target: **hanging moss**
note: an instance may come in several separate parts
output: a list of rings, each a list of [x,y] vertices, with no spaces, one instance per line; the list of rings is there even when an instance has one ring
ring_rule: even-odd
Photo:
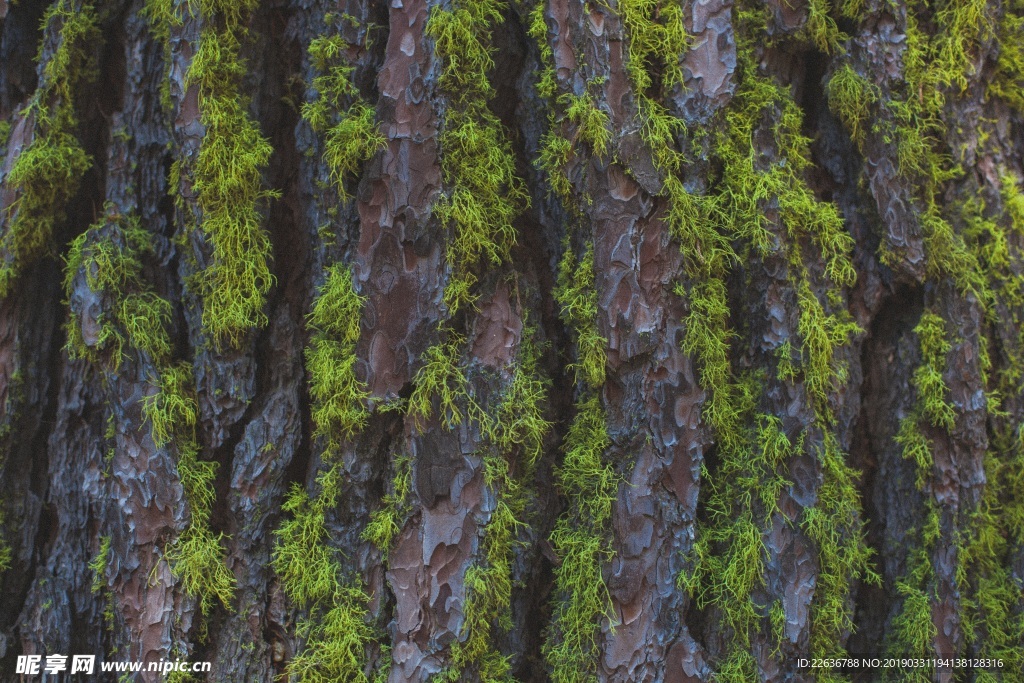
[[[450,665],[440,678],[455,682],[469,670],[474,670],[482,683],[493,683],[510,680],[511,656],[500,653],[493,645],[493,635],[496,628],[506,632],[512,628],[511,609],[514,552],[526,524],[524,520],[529,499],[526,484],[533,476],[533,468],[540,455],[544,437],[551,425],[541,416],[547,397],[547,384],[540,376],[537,368],[539,352],[532,338],[534,331],[528,328],[524,330],[513,373],[492,422],[482,425],[489,447],[483,458],[485,487],[495,493],[495,506],[483,530],[480,558],[467,570],[465,581],[466,590],[465,617],[459,642],[453,645]],[[514,471],[515,463],[522,461],[521,455],[525,455],[525,466],[521,472]]]
[[[487,76],[492,66],[491,28],[502,22],[501,3],[496,0],[455,0],[449,9],[436,8],[431,14],[425,32],[435,40],[435,56],[443,65],[438,84],[447,101],[440,138],[442,175],[450,190],[434,204],[434,216],[451,231],[446,253],[450,276],[444,292],[444,301],[450,316],[476,299],[471,289],[477,280],[476,269],[486,263],[495,266],[506,261],[517,236],[512,220],[529,205],[529,197],[515,169],[515,160],[510,143],[501,123],[487,105],[496,93]]]
[[[317,95],[315,99],[303,104],[302,115],[316,132],[325,134],[325,148],[323,157],[343,201],[349,198],[343,182],[377,151],[385,146],[386,140],[376,127],[374,110],[361,97],[352,80],[354,67],[341,60],[348,46],[340,35],[319,36],[311,41],[308,51],[310,59],[318,74],[311,84]]]
[[[338,263],[328,268],[326,280],[309,316],[309,326],[312,331],[310,345],[306,352],[306,362],[310,380],[310,394],[314,406],[312,415],[316,428],[314,435],[325,438],[328,453],[335,451],[342,441],[349,438],[366,424],[368,413],[365,402],[369,395],[365,384],[355,376],[355,345],[359,338],[361,313],[364,299],[355,292],[350,271],[346,265]]]
[[[302,487],[295,485],[282,509],[292,514],[275,533],[277,539],[272,562],[288,598],[308,614],[298,624],[297,634],[306,640],[304,648],[288,665],[288,674],[305,683],[340,680],[367,681],[367,647],[381,636],[368,624],[368,596],[359,577],[348,576],[329,544],[324,514],[338,504],[344,468],[337,460],[342,444],[352,439],[365,425],[369,417],[367,386],[354,373],[364,298],[356,292],[348,265],[339,262],[329,266],[307,322],[312,334],[305,354],[310,383],[314,436],[322,440],[324,460],[331,465],[316,478],[320,493],[312,500]],[[363,101],[353,81],[353,69],[344,58],[350,47],[339,34],[314,37],[307,51],[316,75],[311,83],[316,97],[302,106],[302,115],[315,132],[324,134],[324,158],[342,202],[350,200],[344,182],[386,142],[374,123],[374,110]],[[395,464],[397,472],[393,490],[361,535],[378,545],[385,557],[405,507],[411,480],[408,459],[400,457]]]
[[[341,492],[342,465],[337,462],[317,477],[320,493],[312,500],[301,485],[295,484],[281,509],[291,515],[275,533],[277,540],[273,553],[272,564],[287,597],[301,609],[309,610],[309,614],[299,622],[296,633],[306,641],[303,650],[288,663],[288,674],[303,683],[325,683],[335,681],[367,682],[366,649],[378,636],[365,619],[370,598],[358,580],[345,577],[336,552],[327,543],[326,512],[336,506]]]
[[[610,527],[612,504],[616,498],[619,479],[611,465],[602,457],[610,444],[604,410],[598,397],[592,395],[577,400],[576,413],[564,443],[565,457],[561,467],[556,470],[556,483],[560,492],[567,500],[567,511],[560,516],[550,538],[561,563],[555,570],[555,602],[551,630],[543,648],[544,657],[552,669],[551,679],[557,683],[582,683],[596,680],[598,641],[602,620],[615,621],[610,596],[603,577],[603,567],[613,556]]]
[[[156,448],[173,447],[178,456],[177,470],[189,506],[190,524],[166,550],[167,559],[186,592],[199,598],[201,611],[208,614],[215,599],[228,606],[236,581],[225,565],[223,534],[215,534],[208,525],[215,498],[213,483],[217,467],[214,462],[200,460],[194,431],[198,412],[191,364],[173,361],[170,332],[171,304],[156,294],[144,277],[143,257],[152,251],[152,236],[140,227],[136,217],[119,215],[111,204],[106,206],[106,217],[74,240],[66,256],[65,291],[70,303],[79,277],[91,291],[103,297],[105,304],[97,339],[88,345],[82,335],[81,311],[70,304],[67,348],[69,355],[86,359],[115,373],[129,353],[137,354],[155,369],[154,391],[143,398],[141,411],[148,424]]]
[[[263,310],[266,296],[274,280],[269,267],[272,250],[269,236],[262,226],[261,206],[280,192],[264,189],[262,174],[274,150],[248,112],[248,102],[241,90],[245,67],[239,56],[246,20],[257,4],[256,0],[229,2],[225,0],[203,0],[186,8],[206,20],[185,79],[185,85],[198,87],[200,120],[206,131],[194,162],[178,161],[172,174],[173,187],[186,175],[196,196],[196,225],[210,249],[209,263],[186,283],[203,301],[202,324],[212,342],[237,347],[250,329],[264,326],[268,320]],[[173,28],[181,26],[184,21],[170,0],[147,0],[146,9],[156,35],[168,45]]]
[[[74,104],[74,95],[79,86],[94,78],[93,47],[100,39],[93,5],[72,0],[57,0],[44,15],[43,31],[57,36],[57,46],[41,70],[39,86],[23,114],[34,118],[35,129],[32,141],[17,157],[6,178],[6,183],[15,193],[15,199],[5,207],[1,223],[7,224],[0,236],[0,298],[6,297],[22,273],[47,253],[51,246],[55,228],[63,219],[66,205],[76,193],[82,177],[93,163],[74,134],[78,124]],[[44,62],[46,43],[40,47],[39,62]]]
[[[690,144],[697,153],[714,154],[722,169],[720,181],[705,195],[694,195],[685,188],[681,175],[687,161],[676,140],[687,136],[683,125],[653,99],[667,97],[680,78],[674,52],[664,49],[678,29],[665,27],[675,16],[656,3],[639,3],[621,9],[631,47],[627,67],[640,104],[641,132],[665,177],[666,222],[683,250],[685,279],[675,290],[690,304],[682,350],[698,359],[701,385],[707,393],[703,416],[714,431],[721,465],[713,472],[706,472],[701,491],[711,522],[700,527],[691,558],[693,570],[679,579],[700,607],[717,606],[732,638],[717,668],[718,680],[747,681],[757,673],[749,647],[751,631],[772,631],[771,613],[749,597],[763,580],[764,550],[762,538],[777,507],[778,496],[789,484],[781,474],[786,459],[811,445],[802,434],[795,444],[780,430],[775,416],[757,414],[759,380],[735,375],[730,358],[730,313],[725,282],[734,261],[784,252],[791,267],[790,276],[800,308],[800,353],[788,346],[778,349],[780,379],[802,380],[815,409],[821,443],[812,447],[824,475],[815,507],[805,510],[800,526],[817,545],[821,571],[812,609],[812,654],[816,657],[842,656],[841,640],[851,625],[848,597],[851,583],[860,578],[875,580],[862,532],[855,472],[847,466],[831,431],[833,419],[827,398],[845,381],[846,369],[836,353],[859,329],[845,312],[830,313],[815,295],[804,254],[808,239],[823,262],[830,307],[856,276],[850,259],[853,243],[834,204],[817,201],[802,175],[810,164],[809,140],[801,134],[802,114],[788,91],[758,73],[754,51],[767,40],[765,10],[739,7],[737,91],[708,148],[694,135]],[[825,3],[812,6],[804,36],[826,51],[835,51],[841,38]],[[776,146],[770,164],[753,142],[756,131],[769,127]],[[651,65],[664,65],[660,82],[653,81]],[[839,81],[834,88],[837,96],[850,97]],[[778,206],[777,219],[765,208],[769,201]]]
[[[826,92],[830,109],[845,125],[855,143],[862,149],[873,107],[878,103],[881,97],[880,89],[858,73],[847,63],[836,70],[827,83]]]
[[[1001,98],[1019,112],[1024,112],[1024,1],[1014,0],[1003,5],[1003,15],[996,28],[999,45],[999,54],[995,71],[988,85],[989,94]]]
[[[382,500],[383,505],[372,513],[370,522],[360,536],[365,540],[373,543],[386,559],[394,539],[401,530],[402,523],[410,511],[410,495],[412,488],[412,467],[413,459],[407,455],[399,455],[394,462],[394,473],[387,492]]]
[[[606,363],[605,340],[597,330],[596,319],[598,310],[597,295],[594,284],[593,247],[588,245],[583,257],[577,265],[575,255],[572,250],[567,248],[560,262],[557,286],[554,291],[554,298],[561,308],[562,319],[575,331],[579,361],[568,366],[576,372],[576,381],[591,387],[600,387],[605,381]]]

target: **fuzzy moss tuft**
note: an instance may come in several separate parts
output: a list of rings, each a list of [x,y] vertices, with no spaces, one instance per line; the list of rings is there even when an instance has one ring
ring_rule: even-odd
[[[442,174],[450,189],[434,206],[434,214],[451,232],[446,255],[451,274],[444,292],[444,301],[450,316],[476,299],[472,289],[477,280],[476,269],[486,263],[497,265],[507,260],[517,235],[512,220],[529,205],[529,196],[522,181],[517,175],[511,145],[500,121],[487,106],[496,93],[487,76],[492,66],[491,28],[502,22],[501,4],[495,0],[455,0],[449,9],[434,8],[425,31],[435,42],[435,54],[443,66],[439,81],[440,90],[449,99],[440,136]]]
[[[412,456],[400,455],[394,461],[394,473],[388,493],[383,498],[383,506],[372,513],[370,522],[360,535],[363,539],[374,544],[386,558],[394,539],[400,531],[402,522],[409,511],[409,499],[412,488]]]
[[[188,281],[203,298],[202,325],[214,342],[238,346],[243,336],[250,328],[263,326],[268,322],[262,306],[274,279],[268,267],[272,251],[269,237],[262,225],[261,204],[280,193],[263,189],[262,170],[268,163],[273,149],[247,111],[239,86],[245,69],[238,57],[239,41],[235,33],[206,28],[200,37],[199,47],[187,74],[186,83],[199,87],[200,119],[206,130],[199,152],[189,170],[201,217],[200,227],[212,250],[210,264]]]
[[[830,109],[843,123],[849,131],[852,139],[859,147],[863,146],[873,106],[880,100],[881,94],[878,87],[859,74],[847,63],[836,70],[829,80],[826,89]]]
[[[365,425],[369,413],[365,405],[368,394],[365,384],[355,376],[355,345],[359,337],[361,312],[364,300],[354,290],[351,273],[346,265],[339,263],[328,268],[326,280],[309,316],[309,326],[312,331],[310,345],[306,352],[306,362],[310,380],[310,393],[313,403],[313,419],[316,425],[315,435],[326,438],[328,452],[333,452],[343,440],[349,438]]]
[[[79,85],[93,78],[92,45],[101,39],[92,4],[59,0],[44,14],[43,31],[54,31],[59,36],[57,46],[42,70],[40,85],[24,113],[35,118],[34,136],[28,147],[19,154],[6,178],[7,185],[15,191],[15,197],[2,211],[0,226],[6,222],[6,228],[0,235],[0,299],[7,296],[22,272],[46,254],[51,245],[55,228],[63,219],[65,206],[77,191],[81,179],[93,163],[74,134],[78,122],[74,108],[74,94]],[[43,61],[45,42],[40,48],[39,61]]]
[[[613,502],[616,498],[619,480],[612,467],[602,456],[610,444],[604,410],[597,395],[577,401],[576,413],[564,443],[565,457],[561,467],[556,472],[556,482],[562,494],[568,498],[567,511],[559,518],[551,535],[551,541],[562,564],[555,569],[555,591],[557,596],[551,630],[542,651],[552,670],[552,680],[558,683],[581,683],[594,680],[598,645],[597,640],[602,620],[613,621],[614,617],[609,593],[603,577],[603,567],[613,556],[609,527]]]
[[[569,365],[576,375],[576,380],[592,388],[599,388],[605,381],[606,364],[605,339],[599,335],[596,323],[598,309],[593,260],[593,245],[588,245],[583,257],[578,263],[572,250],[567,247],[560,262],[557,285],[553,295],[560,307],[563,319],[577,334],[578,362]]]
[[[280,194],[263,188],[262,172],[274,151],[247,111],[248,102],[240,90],[245,68],[239,56],[241,38],[246,34],[245,20],[258,3],[253,0],[230,2],[223,0],[201,0],[178,9],[170,0],[146,0],[146,12],[155,35],[165,43],[165,56],[169,55],[172,29],[183,25],[183,14],[201,15],[206,21],[186,77],[186,85],[198,87],[200,120],[206,131],[195,161],[178,160],[172,173],[172,186],[188,179],[196,196],[195,228],[201,231],[200,252],[208,248],[210,255],[197,254],[199,261],[207,267],[191,276],[186,284],[203,299],[202,326],[214,344],[237,347],[249,329],[266,325],[267,319],[262,307],[273,280],[269,265],[272,250],[269,237],[262,225],[261,205]],[[169,106],[171,97],[165,87],[162,96]]]
[[[302,104],[302,115],[316,132],[325,134],[325,148],[323,157],[329,168],[331,176],[343,200],[350,198],[343,181],[355,172],[361,163],[372,157],[374,153],[386,145],[386,140],[376,127],[374,110],[360,98],[358,90],[352,82],[353,67],[345,63],[343,58],[347,45],[341,35],[319,36],[311,41],[308,51],[310,59],[318,74],[311,85],[317,94],[314,100]]]
[[[93,572],[93,580],[91,586],[91,592],[94,594],[99,593],[107,583],[107,574],[110,560],[111,540],[111,536],[102,536],[100,539],[100,547],[96,555],[88,564],[89,569]]]
[[[377,638],[366,619],[369,597],[357,581],[343,582],[342,568],[336,554],[327,544],[326,512],[336,505],[340,492],[341,464],[334,464],[317,477],[320,494],[312,500],[301,486],[294,485],[281,509],[292,516],[274,533],[277,539],[271,562],[286,595],[300,608],[310,612],[298,623],[297,634],[306,640],[304,649],[288,664],[288,675],[303,683],[324,683],[338,680],[364,682],[369,680],[365,670],[366,646]]]

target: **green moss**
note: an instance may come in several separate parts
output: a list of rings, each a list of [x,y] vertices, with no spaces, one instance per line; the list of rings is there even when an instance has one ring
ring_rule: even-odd
[[[81,179],[93,163],[74,134],[77,124],[73,97],[78,85],[93,78],[92,47],[100,38],[92,5],[87,3],[78,8],[69,0],[58,0],[44,15],[43,30],[59,34],[59,42],[43,69],[41,82],[24,114],[36,117],[34,135],[29,145],[16,158],[5,181],[15,192],[15,198],[3,209],[6,228],[0,235],[0,299],[7,296],[22,272],[46,254],[51,245],[55,228],[63,219],[65,206],[76,193]],[[38,59],[43,60],[43,46]]]
[[[999,50],[995,71],[988,85],[988,93],[1004,100],[1019,112],[1024,112],[1024,2],[1020,0],[1013,0],[1003,5],[1003,14],[996,28]]]
[[[597,107],[593,99],[588,95],[575,96],[569,93],[560,98],[565,107],[565,117],[576,126],[576,139],[590,145],[594,153],[599,156],[603,156],[607,153],[611,139],[608,114]]]
[[[165,550],[165,556],[185,592],[198,598],[201,613],[209,614],[216,600],[227,608],[230,604],[237,580],[226,565],[223,533],[217,534],[210,529],[209,520],[216,495],[213,483],[218,465],[214,462],[200,460],[192,426],[184,419],[173,425],[175,447],[178,453],[178,475],[189,507],[190,517],[188,525]]]
[[[492,66],[491,28],[502,22],[501,5],[495,0],[455,0],[449,9],[436,8],[431,13],[426,29],[435,42],[435,55],[443,66],[438,82],[441,91],[448,100],[440,136],[442,173],[449,190],[434,206],[434,214],[451,232],[447,245],[446,257],[451,273],[443,295],[450,316],[475,299],[472,289],[477,280],[476,270],[486,263],[497,265],[507,260],[517,235],[512,220],[529,205],[529,196],[522,181],[517,175],[511,145],[501,123],[487,105],[496,93],[487,76]]]
[[[373,543],[381,552],[386,557],[394,539],[400,531],[402,522],[409,512],[409,500],[412,484],[412,458],[407,455],[401,455],[394,460],[394,475],[391,481],[389,490],[383,498],[383,506],[372,513],[370,522],[360,535],[363,539]]]
[[[849,38],[841,32],[832,16],[832,5],[826,0],[809,0],[807,7],[807,19],[799,35],[815,46],[819,50],[826,54],[834,54],[842,51],[841,43]],[[848,0],[846,6],[852,4]],[[847,12],[855,12],[853,8]]]
[[[539,95],[545,100],[552,101],[557,91],[557,85],[554,67],[554,53],[549,40],[547,23],[544,11],[547,3],[542,0],[536,0],[530,10],[528,16],[529,20],[528,33],[538,46],[540,67],[537,73],[538,79],[535,86]]]
[[[687,50],[689,42],[685,27],[683,9],[681,4],[659,0],[620,0],[617,10],[628,35],[627,70],[638,100],[647,100],[651,90],[655,85],[652,74],[660,73],[664,92],[684,81],[680,58]]]
[[[560,516],[551,535],[551,542],[562,564],[555,568],[555,602],[551,630],[543,648],[544,657],[552,669],[552,680],[558,683],[578,683],[595,680],[598,647],[597,640],[603,620],[614,621],[614,615],[608,590],[603,577],[603,566],[614,556],[609,539],[612,504],[616,497],[619,479],[611,465],[604,460],[603,454],[610,444],[604,410],[597,395],[577,400],[576,413],[564,443],[565,457],[561,467],[556,470],[556,483],[561,493],[568,499],[566,512]]]
[[[111,536],[102,536],[100,539],[100,547],[96,555],[88,564],[89,569],[93,572],[93,581],[91,587],[91,592],[95,594],[101,591],[105,586],[107,582],[107,574],[109,563],[109,558],[111,547]]]
[[[943,377],[943,372],[946,366],[946,357],[952,347],[946,339],[945,323],[941,317],[931,312],[925,312],[914,330],[918,337],[922,359],[912,378],[912,382],[918,394],[918,402],[924,415],[932,425],[951,431],[955,423],[955,411],[948,399],[949,390]]]
[[[360,586],[339,586],[331,597],[330,607],[316,620],[305,620],[299,623],[297,634],[306,640],[305,648],[290,661],[287,668],[288,675],[301,683],[332,683],[339,681],[362,683],[370,680],[365,671],[366,645],[374,639],[376,634],[366,622],[364,616],[371,598]]]
[[[377,639],[377,635],[367,622],[367,606],[371,598],[356,580],[344,580],[340,561],[327,543],[326,511],[336,506],[340,493],[341,465],[336,463],[317,477],[320,494],[313,500],[300,485],[294,485],[282,507],[290,516],[275,533],[277,541],[273,553],[272,563],[287,597],[308,614],[299,623],[296,634],[305,639],[305,647],[288,665],[288,675],[304,683],[323,683],[327,681],[368,681],[366,670],[366,646]]]
[[[244,67],[238,58],[239,38],[230,31],[220,32],[208,27],[203,31],[185,83],[199,87],[200,118],[206,132],[195,160],[189,167],[196,203],[201,215],[199,226],[212,251],[210,264],[188,281],[203,299],[203,327],[215,342],[237,346],[249,328],[264,326],[267,320],[262,307],[273,281],[269,266],[272,251],[269,237],[262,225],[261,204],[279,193],[263,189],[262,174],[274,150],[247,112],[240,88]]]
[[[6,151],[6,147],[8,142],[11,131],[11,126],[9,122],[5,120],[0,120],[0,148]]]
[[[922,544],[910,553],[907,560],[908,571],[896,584],[896,591],[903,599],[899,613],[893,618],[889,635],[888,652],[897,655],[905,653],[920,656],[933,650],[933,643],[937,633],[932,617],[932,601],[931,586],[935,578],[930,555],[940,535],[939,513],[934,504],[929,504],[926,520],[920,536]],[[884,680],[901,680],[925,683],[932,680],[933,669],[929,667],[914,668],[898,678],[888,671]]]
[[[493,645],[494,629],[511,630],[512,562],[520,533],[526,526],[524,519],[528,503],[526,484],[533,476],[533,469],[542,449],[544,437],[551,425],[541,415],[547,399],[547,382],[540,376],[538,368],[539,350],[533,340],[535,329],[525,328],[523,333],[511,379],[507,385],[492,422],[481,426],[491,447],[483,457],[485,487],[494,494],[495,506],[483,530],[480,558],[467,570],[465,579],[466,597],[463,627],[459,643],[453,645],[450,667],[441,677],[453,682],[470,669],[474,669],[482,682],[510,681],[510,656],[501,654]],[[514,471],[515,465],[526,460],[521,472]]]
[[[169,444],[178,429],[184,427],[189,428],[195,425],[198,411],[198,407],[191,390],[193,381],[191,365],[184,361],[161,369],[156,380],[157,391],[143,398],[143,414],[152,426],[152,437],[158,448]]]
[[[262,305],[274,279],[269,269],[272,247],[262,223],[261,206],[280,193],[263,188],[262,173],[271,156],[273,149],[247,111],[248,102],[240,90],[245,68],[238,55],[247,17],[257,3],[253,0],[232,3],[225,0],[201,0],[178,9],[170,0],[146,0],[146,11],[155,35],[165,43],[165,59],[169,58],[171,31],[183,24],[183,12],[206,19],[186,79],[186,86],[198,86],[200,119],[206,133],[194,162],[177,161],[170,177],[173,190],[187,177],[196,195],[196,225],[212,253],[200,259],[209,263],[186,282],[203,299],[203,327],[214,343],[238,346],[249,329],[267,324]],[[169,89],[163,88],[162,95],[170,109]]]
[[[809,394],[820,405],[825,405],[829,394],[846,384],[847,368],[845,362],[836,361],[835,350],[848,343],[851,336],[862,331],[845,310],[839,314],[827,315],[805,278],[798,287],[798,301],[800,308],[798,331],[802,339],[802,353],[804,360],[804,383]]]
[[[432,346],[423,353],[423,364],[414,377],[414,389],[409,401],[408,412],[421,425],[434,414],[436,400],[441,421],[451,430],[464,420],[463,403],[468,404],[470,412],[477,413],[481,412],[478,404],[470,396],[467,378],[459,365],[464,338],[454,333],[450,333],[447,341]]]
[[[139,227],[137,217],[120,215],[112,205],[107,205],[105,217],[71,242],[66,258],[64,286],[70,310],[66,329],[68,338],[66,349],[71,357],[88,359],[93,362],[105,361],[109,369],[116,372],[129,349],[144,353],[157,367],[169,364],[172,353],[172,343],[168,330],[171,320],[171,303],[154,293],[144,277],[143,257],[152,251],[151,235]],[[79,276],[84,276],[86,287],[103,298],[104,306],[98,338],[89,345],[83,340],[81,313],[71,299]]]
[[[862,149],[873,107],[880,100],[881,94],[878,87],[859,74],[847,63],[836,70],[829,80],[826,89],[830,109],[845,125],[855,143]]]
[[[935,13],[935,18],[940,28],[937,33],[936,60],[930,67],[937,75],[936,79],[938,83],[948,86],[955,86],[963,93],[968,87],[968,77],[976,75],[975,63],[977,59],[975,54],[980,44],[990,39],[993,35],[993,19],[989,14],[988,4],[986,0],[950,0],[942,5]]]
[[[369,413],[365,404],[368,394],[365,383],[355,376],[355,345],[359,338],[361,314],[364,300],[354,290],[351,273],[346,265],[339,263],[328,268],[327,277],[309,316],[309,326],[312,331],[310,345],[306,352],[306,362],[310,380],[310,393],[313,403],[312,417],[316,426],[315,436],[326,438],[328,452],[333,452],[343,440],[349,438],[365,425]]]
[[[317,133],[326,133],[324,159],[330,170],[331,177],[344,201],[349,197],[344,186],[344,179],[353,174],[361,164],[386,145],[386,140],[376,127],[374,110],[361,99],[352,79],[354,68],[342,60],[347,45],[341,35],[320,36],[311,41],[308,51],[313,66],[320,73],[313,80],[312,87],[317,93],[316,99],[303,104],[302,115]]]
[[[562,318],[576,333],[578,361],[568,366],[575,371],[576,380],[592,388],[599,388],[605,381],[606,364],[605,339],[599,334],[596,321],[598,310],[594,270],[592,245],[588,245],[583,257],[578,263],[572,250],[567,247],[560,262],[557,285],[553,292],[556,302],[560,305]]]

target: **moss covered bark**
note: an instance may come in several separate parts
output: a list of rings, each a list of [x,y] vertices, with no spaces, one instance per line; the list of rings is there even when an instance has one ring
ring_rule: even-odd
[[[1023,9],[1019,1],[678,2],[674,0],[328,0],[0,2],[0,671],[21,654],[96,653],[103,660],[211,660],[210,681],[803,681],[917,680],[1020,681],[1024,663],[1024,289]],[[800,659],[870,655],[999,658],[1002,666],[904,672],[803,668]]]

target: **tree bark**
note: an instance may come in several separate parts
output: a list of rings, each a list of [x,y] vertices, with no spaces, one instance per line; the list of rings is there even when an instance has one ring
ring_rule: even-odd
[[[93,654],[99,662],[210,661],[206,681],[655,681],[1024,680],[1024,180],[1024,7],[1019,0],[729,2],[725,0],[267,0],[0,0],[0,680],[14,681],[19,656]],[[997,658],[999,666],[812,667],[806,660],[848,657]],[[147,670],[130,680],[163,680]]]

